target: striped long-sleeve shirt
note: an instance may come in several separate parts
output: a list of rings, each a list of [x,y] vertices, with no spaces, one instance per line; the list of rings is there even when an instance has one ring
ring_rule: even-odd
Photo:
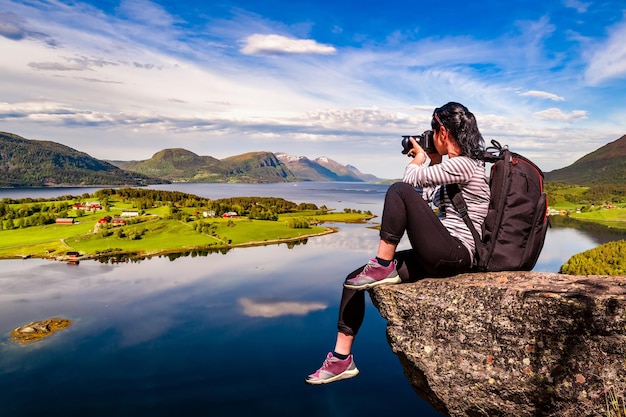
[[[480,235],[482,229],[482,225],[488,210],[490,191],[485,175],[485,166],[483,161],[475,160],[465,156],[459,156],[446,159],[440,163],[431,166],[410,164],[406,167],[403,181],[417,187],[423,187],[423,197],[439,208],[441,222],[447,228],[451,235],[457,237],[468,249],[473,259],[475,244],[472,234],[453,205],[442,185],[457,183],[467,204],[469,216]]]

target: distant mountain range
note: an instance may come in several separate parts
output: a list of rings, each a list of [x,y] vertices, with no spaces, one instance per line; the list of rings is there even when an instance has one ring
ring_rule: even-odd
[[[362,173],[353,166],[343,165],[326,157],[313,160],[301,156],[295,157],[283,153],[251,152],[219,160],[210,156],[200,156],[190,151],[180,148],[160,150],[148,160],[136,161],[102,161],[69,147],[54,142],[26,139],[10,133],[0,132],[0,187],[19,187],[83,185],[130,186],[175,182],[234,182],[257,183],[304,181],[378,181],[375,176]]]
[[[566,167],[545,173],[545,179],[546,181],[580,185],[592,185],[622,183],[626,182],[626,134],[615,141],[611,142],[588,154]]]
[[[362,174],[356,167],[349,165],[343,165],[333,160],[326,157],[320,157],[313,160],[303,156],[292,156],[282,152],[276,154],[277,158],[288,167],[291,172],[300,180],[307,181],[350,181],[348,182],[360,181],[370,182],[379,181],[380,179],[370,174]]]
[[[312,160],[302,156],[293,156],[282,153],[260,152],[251,152],[219,160],[210,156],[200,156],[188,150],[178,148],[161,150],[155,154],[148,160],[136,161],[107,161],[119,168],[172,181],[197,182],[234,182],[257,183],[302,181],[346,181],[353,182],[374,181],[379,180],[375,176],[361,173],[354,167],[344,165],[325,157]]]
[[[0,187],[79,186],[138,186],[158,183],[179,182],[235,182],[258,183],[302,181],[333,181],[376,182],[382,180],[372,175],[364,174],[351,165],[343,165],[324,156],[313,160],[303,156],[293,156],[280,152],[250,152],[219,160],[210,156],[201,156],[181,148],[160,150],[148,160],[138,161],[105,161],[96,159],[85,153],[55,142],[26,139],[11,133],[0,132]],[[570,166],[545,173],[545,181],[582,185],[626,183],[626,135],[618,139],[581,158]]]
[[[165,149],[156,153],[149,160],[135,161],[107,161],[122,169],[177,182],[234,182],[257,183],[298,181],[297,179],[289,170],[272,152],[252,152],[227,158],[220,160],[210,156],[200,156],[190,151],[179,148]]]

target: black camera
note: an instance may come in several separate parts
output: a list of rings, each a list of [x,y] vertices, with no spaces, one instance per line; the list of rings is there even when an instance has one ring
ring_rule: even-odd
[[[413,146],[410,140],[411,137],[415,139],[418,143],[424,150],[427,153],[438,153],[433,141],[434,132],[431,130],[427,130],[421,135],[412,135],[402,136],[402,148],[403,146],[402,154],[407,154],[413,147]]]

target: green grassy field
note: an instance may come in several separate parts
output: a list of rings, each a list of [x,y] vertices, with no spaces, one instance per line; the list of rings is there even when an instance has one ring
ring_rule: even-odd
[[[184,209],[188,221],[166,218],[166,207],[146,210],[144,214],[126,226],[110,227],[107,231],[108,237],[99,229],[95,229],[96,221],[106,215],[114,215],[131,208],[117,203],[115,209],[108,212],[99,212],[78,217],[76,223],[71,225],[46,225],[0,231],[0,258],[43,257],[53,258],[62,256],[71,251],[76,251],[85,257],[114,252],[121,253],[134,253],[140,256],[159,253],[194,249],[217,248],[282,242],[332,232],[330,228],[317,225],[313,225],[307,228],[292,228],[287,226],[285,219],[296,217],[307,220],[313,224],[327,222],[353,222],[362,221],[368,216],[358,213],[335,213],[321,214],[314,212],[305,212],[280,215],[277,221],[259,220],[251,220],[246,217],[228,219],[222,218],[203,218],[196,215],[194,209]],[[201,225],[210,230],[201,230]]]

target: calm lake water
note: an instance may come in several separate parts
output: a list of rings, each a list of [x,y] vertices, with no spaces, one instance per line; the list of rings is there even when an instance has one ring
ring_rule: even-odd
[[[0,260],[0,416],[169,416],[186,414],[208,416],[360,416],[401,415],[440,416],[413,392],[385,338],[385,322],[369,302],[365,322],[353,351],[361,374],[354,379],[319,387],[307,386],[302,380],[318,367],[333,345],[341,284],[346,273],[370,259],[377,244],[377,232],[362,225],[337,224],[341,232],[311,239],[297,246],[279,245],[231,250],[225,254],[152,259],[133,263],[105,265],[92,260],[75,266],[45,260]],[[187,192],[214,199],[235,196],[265,196],[282,197],[295,202],[310,202],[341,210],[345,207],[368,210],[380,216],[386,185],[339,183],[300,183],[263,185],[179,184],[152,187]],[[571,255],[624,235],[598,234],[567,228],[549,229],[544,250],[535,270],[555,272]],[[39,343],[22,347],[8,340],[10,330],[27,322],[56,316],[73,319],[73,326]],[[68,194],[92,193],[96,188],[71,189],[0,190],[0,198],[47,197]]]

